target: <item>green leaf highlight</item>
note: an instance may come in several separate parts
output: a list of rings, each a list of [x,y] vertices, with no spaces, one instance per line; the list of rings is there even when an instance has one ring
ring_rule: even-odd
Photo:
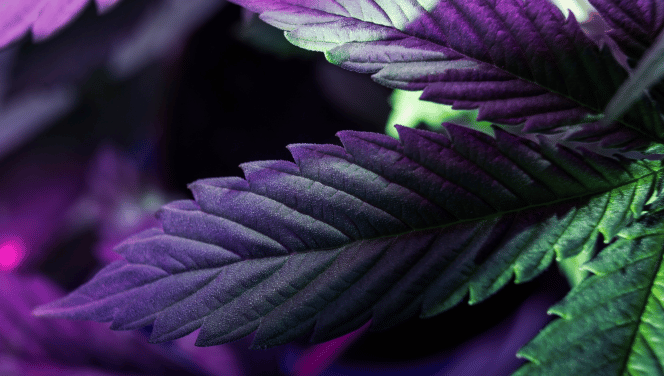
[[[606,248],[592,261],[583,267],[594,274],[572,290],[562,302],[552,307],[548,312],[561,317],[550,324],[517,354],[532,361],[516,371],[515,376],[536,375],[613,375],[617,376],[664,375],[664,245],[664,211],[644,215],[632,226],[620,232],[618,240]]]

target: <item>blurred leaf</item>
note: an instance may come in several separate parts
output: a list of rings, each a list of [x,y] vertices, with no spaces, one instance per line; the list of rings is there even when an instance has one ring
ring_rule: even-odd
[[[68,369],[76,374],[84,374],[83,369],[90,371],[91,364],[97,364],[98,369],[94,371],[101,375],[123,372],[130,368],[141,373],[161,374],[167,371],[177,371],[183,375],[195,375],[179,362],[173,353],[161,347],[147,345],[141,333],[109,333],[105,325],[94,323],[77,323],[60,320],[42,320],[30,315],[31,310],[38,305],[63,295],[62,291],[43,277],[35,276],[23,276],[0,272],[0,313],[0,371],[2,362],[18,362],[19,370],[29,365],[53,363],[64,372]]]
[[[49,38],[75,19],[91,1],[87,0],[1,0],[0,5],[0,50],[31,31],[34,40],[39,41]],[[111,8],[120,0],[96,0],[97,10],[101,13]]]
[[[655,84],[659,83],[664,75],[664,31],[658,38],[655,43],[643,56],[639,62],[635,70],[631,73],[629,78],[624,82],[607,105],[602,123],[608,125],[617,119],[631,107],[634,103],[645,95],[647,90],[651,88]]]

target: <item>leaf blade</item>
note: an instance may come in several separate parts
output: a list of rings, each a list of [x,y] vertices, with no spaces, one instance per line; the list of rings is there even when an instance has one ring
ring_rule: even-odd
[[[421,99],[453,106],[457,109],[479,109],[478,119],[509,125],[523,124],[526,132],[553,133],[574,125],[582,133],[576,135],[577,141],[598,136],[601,131],[595,124],[616,90],[627,77],[627,73],[615,60],[607,48],[600,49],[582,30],[572,15],[566,20],[559,9],[546,0],[485,2],[479,0],[467,1],[325,1],[313,2],[301,0],[260,1],[234,0],[238,4],[260,14],[265,21],[284,30],[289,41],[303,48],[324,52],[329,61],[348,69],[371,74],[377,82],[390,87],[407,90],[424,90]],[[645,116],[653,111],[653,103],[642,99],[636,108],[618,124],[618,128],[629,135],[630,140],[616,136],[604,146],[643,149],[664,137],[664,120],[656,116]]]
[[[253,347],[272,347],[313,331],[313,341],[324,341],[357,328],[371,318],[373,330],[386,328],[417,314],[430,317],[452,306],[469,294],[472,303],[480,301],[504,286],[515,275],[519,282],[531,279],[547,267],[556,253],[559,258],[572,256],[595,244],[600,232],[608,239],[637,214],[656,189],[661,173],[661,163],[608,158],[547,144],[544,138],[540,144],[495,129],[497,138],[447,123],[447,135],[399,127],[400,141],[385,135],[346,131],[339,134],[344,146],[303,144],[289,146],[296,162],[266,161],[243,164],[246,180],[235,178],[205,179],[190,185],[196,201],[181,201],[166,205],[159,216],[163,229],[151,229],[122,243],[117,249],[127,260],[110,266],[67,298],[36,310],[39,315],[113,321],[112,329],[127,329],[153,323],[153,342],[176,338],[201,327],[197,344],[210,345],[237,339],[256,330]],[[92,309],[87,306],[90,300],[97,301]],[[185,286],[170,284],[179,279]]]
[[[622,231],[619,239],[583,267],[594,274],[572,290],[563,300],[548,311],[561,317],[548,326],[534,339],[520,350],[518,355],[532,361],[518,370],[515,375],[539,374],[550,375],[565,373],[576,374],[602,374],[613,375],[664,374],[664,352],[659,344],[664,336],[663,305],[664,265],[661,260],[664,253],[664,229],[661,224],[661,207],[657,213],[644,215],[636,224]]]

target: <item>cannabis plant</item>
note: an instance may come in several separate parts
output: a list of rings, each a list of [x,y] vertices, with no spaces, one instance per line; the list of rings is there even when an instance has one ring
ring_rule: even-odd
[[[660,82],[663,46],[657,38],[664,26],[663,0],[589,0],[610,30],[594,39],[583,31],[573,14],[566,16],[548,0],[232,0],[283,31],[287,40],[302,48],[322,52],[332,64],[371,75],[376,82],[394,88],[423,92],[420,99],[465,109],[478,109],[478,120],[493,122],[493,136],[448,122],[440,133],[397,126],[398,138],[369,132],[339,131],[341,145],[295,144],[288,146],[295,162],[279,160],[249,162],[241,165],[245,177],[205,178],[189,185],[195,199],[170,202],[156,213],[162,226],[133,235],[115,247],[124,259],[111,263],[66,297],[35,309],[37,316],[112,322],[111,329],[130,330],[152,325],[151,342],[174,340],[198,329],[197,345],[208,346],[234,341],[255,332],[252,348],[267,348],[308,336],[315,342],[326,341],[355,330],[370,321],[370,330],[384,330],[415,316],[432,317],[468,299],[470,305],[482,301],[514,279],[517,284],[531,280],[552,264],[584,254],[591,259],[578,267],[591,273],[548,312],[560,316],[516,354],[529,360],[516,375],[664,375],[664,227],[663,168],[658,156],[664,146],[664,87]],[[18,34],[31,27],[37,38],[53,31],[68,13],[57,13],[55,6],[25,22]]]

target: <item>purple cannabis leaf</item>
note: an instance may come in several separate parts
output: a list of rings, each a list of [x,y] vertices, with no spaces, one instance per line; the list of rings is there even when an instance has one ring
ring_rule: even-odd
[[[2,0],[0,4],[0,49],[20,38],[31,30],[35,41],[46,39],[58,31],[78,16],[78,15],[91,0]],[[109,9],[120,0],[94,0],[100,14]]]
[[[286,36],[292,43],[307,49],[323,51],[331,62],[359,72],[372,73],[375,80],[388,86],[408,90],[424,90],[422,99],[452,105],[459,109],[479,108],[478,119],[504,124],[524,124],[524,130],[531,132],[554,132],[565,126],[591,124],[585,128],[584,137],[591,138],[600,131],[592,126],[627,75],[607,48],[600,49],[582,30],[572,14],[566,20],[560,10],[546,0],[515,1],[511,0],[388,1],[378,2],[367,0],[314,1],[302,0],[232,0],[240,5],[260,14],[263,20],[286,31]],[[629,148],[641,148],[664,137],[664,121],[653,113],[653,103],[643,99],[618,125],[626,131],[607,145]]]
[[[595,245],[600,233],[607,242],[639,213],[648,199],[661,188],[661,162],[602,157],[582,149],[580,153],[542,139],[539,144],[495,128],[496,138],[452,124],[446,124],[447,135],[399,127],[400,141],[381,134],[347,131],[338,134],[345,146],[298,144],[288,147],[296,162],[265,161],[242,164],[246,179],[235,177],[204,179],[189,185],[196,200],[177,201],[164,206],[158,215],[162,225],[129,238],[116,248],[125,260],[115,261],[65,298],[38,308],[36,315],[112,322],[112,329],[134,329],[153,324],[152,342],[176,339],[200,328],[197,345],[212,345],[232,341],[257,331],[252,346],[262,348],[285,343],[313,331],[313,341],[323,341],[353,331],[371,319],[371,329],[385,329],[417,314],[429,317],[450,308],[469,294],[471,304],[483,300],[515,277],[516,282],[528,281],[546,268],[554,257],[567,258]]]

